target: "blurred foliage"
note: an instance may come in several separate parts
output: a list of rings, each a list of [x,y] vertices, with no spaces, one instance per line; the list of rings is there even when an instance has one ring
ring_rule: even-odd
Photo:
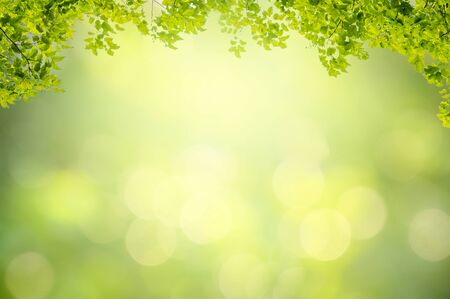
[[[40,94],[36,100],[0,112],[0,299],[121,299],[125,298],[204,299],[446,299],[450,297],[450,182],[449,131],[433,120],[434,103],[423,98],[439,99],[439,94],[397,54],[371,49],[371,61],[353,63],[353,71],[336,80],[324,72],[307,42],[297,39],[284,51],[261,52],[254,44],[247,45],[248,55],[239,60],[222,50],[227,43],[216,36],[221,29],[213,26],[199,37],[187,37],[177,52],[149,43],[140,33],[127,30],[116,36],[123,48],[113,57],[99,54],[95,57],[80,49],[88,23],[79,25],[72,49],[68,49],[60,75],[66,92],[62,94]]]
[[[194,34],[205,30],[205,24],[211,13],[219,13],[222,31],[233,35],[229,50],[239,57],[245,49],[245,34],[249,33],[256,43],[268,50],[274,47],[285,48],[290,32],[297,32],[310,41],[318,51],[320,60],[332,77],[348,70],[350,56],[365,60],[368,56],[365,45],[375,48],[386,48],[408,57],[408,61],[432,84],[442,87],[443,101],[438,115],[445,126],[450,126],[450,112],[448,105],[450,74],[447,62],[450,56],[449,27],[450,17],[447,0],[418,0],[412,5],[409,1],[397,0],[371,1],[367,0],[276,0],[260,3],[254,0],[236,1],[205,1],[165,0],[161,3],[156,0],[151,0],[151,8],[149,13],[144,13],[145,0],[130,0],[124,1],[102,0],[21,1],[2,0],[0,8],[1,24],[0,55],[2,69],[0,85],[0,103],[4,108],[18,99],[26,99],[40,91],[56,89],[58,81],[52,70],[57,69],[57,63],[62,57],[60,53],[72,35],[73,22],[86,17],[95,29],[86,40],[87,46],[95,55],[99,49],[111,54],[119,47],[110,36],[121,28],[122,24],[130,22],[135,24],[142,34],[150,34],[171,48],[175,48],[175,43],[182,39],[182,34]],[[158,15],[154,14],[154,6],[161,10]],[[147,20],[150,14],[151,25]]]

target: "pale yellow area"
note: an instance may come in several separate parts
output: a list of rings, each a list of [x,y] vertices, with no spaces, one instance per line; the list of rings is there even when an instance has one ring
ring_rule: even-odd
[[[318,163],[312,162],[295,157],[294,157],[283,160],[277,167],[273,176],[273,188],[276,196],[286,207],[308,207],[320,200],[325,184],[324,176]]]
[[[131,171],[126,180],[123,193],[123,198],[126,205],[131,212],[137,217],[141,219],[158,219],[168,225],[176,225],[179,209],[182,201],[182,197],[178,190],[178,185],[174,179],[165,172],[156,168],[142,167]]]
[[[412,250],[420,257],[428,261],[432,261],[432,262],[444,260],[450,255],[450,218],[448,214],[441,210],[437,209],[426,209],[417,213],[411,221],[409,229],[409,240]]]
[[[154,266],[159,265],[167,261],[175,252],[177,241],[176,231],[172,228],[163,225],[157,222],[151,222],[143,220],[135,220],[130,226],[126,234],[125,241],[128,252],[134,260],[140,264],[147,266]]]
[[[229,198],[221,196],[217,194],[202,194],[187,200],[181,211],[180,220],[180,226],[185,235],[192,241],[196,243],[203,244],[213,242],[224,238],[230,231],[232,224],[232,212],[229,202]]]
[[[246,298],[264,299],[271,295],[271,283],[273,274],[271,272],[269,265],[265,263],[255,256],[250,254],[237,254],[228,257],[222,265],[220,269],[218,277],[219,281],[219,288],[221,292],[226,299],[242,299]]]
[[[367,187],[355,187],[344,193],[339,199],[338,206],[338,210],[346,217],[350,224],[352,232],[352,237],[356,239],[369,239],[376,235],[382,228],[386,220],[386,210],[383,198],[381,196],[377,191]]]
[[[27,252],[14,257],[9,263],[6,269],[5,276],[5,282],[6,286],[13,296],[18,299],[42,299],[47,298],[54,284],[54,271],[48,260],[40,254],[35,252]]]
[[[351,229],[347,219],[335,210],[327,209],[311,211],[303,220],[300,227],[300,237],[302,246],[307,254],[316,259],[325,261],[334,260],[338,258],[345,253],[350,244],[351,236]]]

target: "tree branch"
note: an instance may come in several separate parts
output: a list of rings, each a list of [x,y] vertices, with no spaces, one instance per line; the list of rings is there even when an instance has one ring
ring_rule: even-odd
[[[333,31],[329,36],[328,38],[331,38],[335,33],[340,25],[341,25],[342,21],[343,20],[339,20],[338,24],[336,26]]]
[[[152,0],[152,2],[153,2],[160,6],[161,8],[165,9],[165,6],[159,2],[155,0]]]
[[[21,55],[25,60],[26,60],[29,72],[32,77],[35,78],[34,74],[31,68],[31,66],[30,59],[27,57],[16,43],[17,42],[13,41],[2,27],[0,27],[0,31],[5,35],[8,40],[13,46]]]

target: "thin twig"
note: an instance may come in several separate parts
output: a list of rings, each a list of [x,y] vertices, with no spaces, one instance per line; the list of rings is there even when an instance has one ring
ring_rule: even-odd
[[[342,22],[342,20],[339,20],[338,24],[336,26],[333,31],[329,36],[328,38],[331,38],[335,33]]]
[[[154,2],[155,3],[159,6],[160,6],[163,11],[166,12],[167,12],[167,10],[165,6],[161,3],[159,1],[153,0],[152,1],[152,6]]]
[[[0,31],[5,35],[8,40],[21,55],[26,61],[27,63],[28,69],[30,73],[30,75],[34,77],[35,78],[34,74],[31,68],[31,65],[30,60],[22,51],[19,47],[9,36],[2,27],[0,27]]]
[[[445,9],[444,5],[440,6],[442,7],[442,10],[439,10],[444,21],[447,29],[448,29],[448,24],[446,18],[446,7]]]
[[[165,6],[159,2],[155,0],[153,0],[151,1],[157,4],[164,9],[165,9]]]

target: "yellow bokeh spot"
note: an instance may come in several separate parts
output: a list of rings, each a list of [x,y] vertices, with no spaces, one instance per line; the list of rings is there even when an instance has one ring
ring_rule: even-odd
[[[280,143],[285,154],[290,155],[302,155],[303,160],[316,161],[322,161],[328,157],[330,151],[328,143],[321,131],[314,122],[308,119],[301,118],[297,115],[288,118],[281,123],[280,138],[279,144]]]
[[[153,194],[155,186],[164,174],[160,171],[142,168],[134,171],[129,176],[125,184],[124,191],[124,200],[126,205],[134,215],[142,219],[150,219],[154,218],[154,214],[152,202]]]
[[[164,263],[173,255],[176,248],[177,241],[176,240],[176,232],[174,229],[156,222],[151,222],[143,220],[135,220],[130,226],[126,235],[126,248],[133,259],[140,264],[148,266],[155,266]]]
[[[186,201],[186,202],[182,209],[180,219],[180,227],[188,238],[195,243],[203,244],[213,242],[224,238],[230,230],[232,222],[231,209],[227,200],[228,199],[221,196],[213,194],[203,194]]]
[[[90,180],[82,174],[72,171],[59,171],[49,175],[45,185],[37,192],[35,197],[36,203],[40,208],[45,207],[43,210],[50,218],[61,222],[73,224],[78,224],[84,221],[88,215],[92,213],[96,206],[98,198],[96,188]]]
[[[298,267],[292,267],[281,271],[278,277],[273,293],[273,299],[298,299],[298,291],[302,289],[301,285],[304,279],[305,274],[304,274],[302,269]]]
[[[200,144],[187,148],[181,155],[176,166],[179,180],[182,188],[186,193],[211,192],[215,192],[219,190],[223,190],[232,180],[236,171],[236,161],[228,154],[222,150],[208,145]]]
[[[350,244],[351,236],[351,231],[350,226],[346,218],[336,211],[328,209],[324,209],[311,212],[302,220],[300,227],[300,238],[302,246],[307,254],[314,258],[324,261],[330,261],[338,258],[346,251]]]
[[[296,257],[305,257],[305,253],[300,241],[299,229],[300,221],[301,214],[294,212],[289,211],[284,214],[280,219],[278,226],[278,235],[279,241],[284,253],[289,256]]]
[[[166,225],[171,226],[178,226],[179,222],[179,218],[181,210],[182,205],[184,202],[184,198],[180,192],[179,187],[174,178],[167,176],[158,181],[160,182],[154,187],[152,203],[154,213],[157,219]]]
[[[317,163],[301,160],[303,159],[290,158],[281,163],[276,170],[273,177],[273,188],[276,196],[286,207],[307,207],[318,201],[321,197],[325,185],[323,173]]]
[[[54,281],[54,273],[52,268],[46,258],[39,254],[34,252],[29,252],[16,256],[8,265],[5,274],[5,282],[6,286],[13,296],[18,299],[40,299],[47,298],[52,288]]]
[[[412,249],[417,255],[426,260],[431,261],[439,261],[444,259],[450,255],[450,218],[444,211],[437,209],[427,209],[422,211],[421,211],[415,215],[410,225],[409,232],[409,241]]]
[[[262,262],[256,256],[249,254],[238,254],[230,257],[222,264],[218,277],[219,281],[219,288],[226,299],[261,299],[266,298],[270,295],[271,289],[272,274],[269,266]]]
[[[386,210],[383,199],[376,191],[365,187],[356,187],[346,192],[339,198],[338,209],[347,219],[351,225],[352,237],[356,239],[368,239],[376,235],[382,228],[385,222],[386,216]]]
[[[134,171],[130,174],[125,184],[124,193],[124,200],[126,205],[133,214],[139,218],[148,220],[156,218],[168,225],[176,225],[178,219],[178,215],[181,203],[181,199],[176,182],[169,176],[160,170],[152,169],[142,168]]]
[[[121,238],[126,230],[128,217],[125,209],[113,198],[106,198],[101,201],[98,201],[96,209],[87,215],[83,221],[79,224],[81,229],[84,234],[91,242],[103,244],[115,241]]]

